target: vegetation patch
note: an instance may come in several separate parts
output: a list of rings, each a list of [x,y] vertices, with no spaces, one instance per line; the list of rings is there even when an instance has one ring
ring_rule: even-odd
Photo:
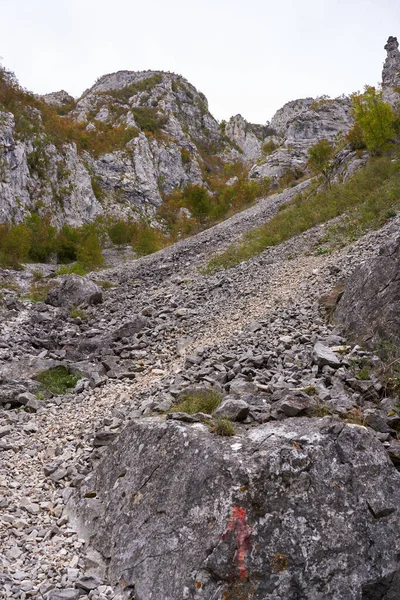
[[[227,437],[236,435],[235,429],[234,425],[230,419],[224,418],[216,418],[213,422],[210,427],[211,432],[221,436]]]
[[[74,274],[82,276],[86,275],[89,271],[79,262],[76,262],[71,265],[61,265],[56,271],[56,276]]]
[[[193,392],[187,392],[179,403],[173,405],[169,412],[184,412],[188,414],[194,414],[200,412],[207,414],[212,414],[218,407],[223,399],[221,394],[213,388],[207,388],[209,389],[200,390]]]
[[[82,309],[78,307],[73,306],[71,309],[70,314],[71,318],[76,319],[78,318],[82,320],[87,320],[91,318],[89,314]]]
[[[396,344],[389,340],[385,340],[380,343],[378,350],[378,353],[382,361],[382,365],[378,372],[379,379],[385,383],[385,395],[395,394],[400,399],[400,349]]]
[[[159,116],[157,110],[154,108],[141,107],[131,108],[131,111],[139,128],[144,131],[152,134],[156,134],[161,132],[162,128],[167,123],[167,117]]]
[[[97,280],[94,282],[105,290],[111,289],[119,286],[118,285],[118,284],[108,280]]]
[[[353,409],[343,414],[340,414],[339,417],[347,423],[365,426],[365,419],[360,409],[356,408],[353,408]]]
[[[40,281],[35,283],[30,287],[29,294],[24,297],[23,299],[34,303],[39,302],[43,302],[45,301],[50,290],[55,287],[55,284],[51,282],[46,282]]]
[[[231,246],[224,252],[212,258],[208,263],[207,272],[212,273],[218,270],[232,267],[259,254],[271,246],[275,246],[320,224],[342,215],[346,215],[341,224],[330,227],[330,232],[336,243],[352,241],[370,229],[381,227],[387,219],[386,215],[389,210],[396,211],[400,209],[400,152],[393,148],[392,151],[381,157],[374,157],[349,180],[313,195],[308,191],[298,195],[291,201],[284,205],[278,213],[262,226],[247,233],[240,243]]]
[[[63,395],[69,390],[75,387],[80,378],[79,376],[75,375],[67,368],[63,366],[58,366],[38,373],[35,378],[39,382],[43,385],[43,387],[55,395]]]

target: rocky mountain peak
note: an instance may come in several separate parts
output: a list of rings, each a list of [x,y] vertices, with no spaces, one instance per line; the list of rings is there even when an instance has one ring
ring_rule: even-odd
[[[397,103],[399,100],[399,95],[398,90],[400,86],[400,57],[399,44],[396,37],[390,36],[384,48],[387,52],[387,56],[383,66],[382,77],[382,81],[384,96],[385,100],[393,104]]]
[[[60,91],[49,93],[41,96],[42,99],[48,104],[52,106],[58,107],[62,107],[64,106],[73,104],[75,101],[73,97],[64,90],[60,90]]]
[[[247,163],[252,164],[259,159],[262,154],[262,147],[266,138],[273,133],[269,125],[260,125],[247,122],[241,114],[237,114],[228,121],[225,126],[225,135],[238,147],[242,154],[242,159]]]
[[[400,56],[399,45],[398,41],[396,37],[390,36],[384,48],[387,52],[387,57],[384,64],[382,75],[382,80],[384,85],[394,85],[399,84],[400,78]]]

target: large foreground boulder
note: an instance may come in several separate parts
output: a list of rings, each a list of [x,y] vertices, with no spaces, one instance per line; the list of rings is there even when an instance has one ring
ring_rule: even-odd
[[[269,423],[250,430],[244,430],[233,438],[218,437],[201,424],[191,425],[152,418],[132,423],[109,448],[98,468],[85,482],[77,494],[75,509],[81,524],[81,531],[104,557],[110,582],[132,592],[136,600],[296,600],[345,600],[378,599],[380,586],[400,597],[398,570],[400,566],[400,475],[393,466],[380,442],[363,426],[345,424],[328,417],[323,419],[298,418],[279,423]]]
[[[50,291],[46,299],[46,303],[56,307],[67,306],[65,307],[78,306],[84,304],[98,304],[102,302],[102,292],[101,288],[88,278],[72,274],[64,278],[62,283]]]
[[[390,344],[400,346],[400,235],[394,237],[380,250],[380,254],[377,258],[369,260],[354,273],[349,280],[333,317],[334,322],[343,325],[347,334],[358,342],[369,348],[375,348],[379,343]]]

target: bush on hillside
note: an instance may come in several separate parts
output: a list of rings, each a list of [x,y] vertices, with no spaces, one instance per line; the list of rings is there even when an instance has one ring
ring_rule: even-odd
[[[321,175],[327,185],[330,185],[330,181],[332,173],[331,164],[331,160],[335,150],[327,139],[323,138],[310,147],[308,151],[308,165],[314,174]]]
[[[0,264],[4,267],[9,267],[17,269],[21,268],[21,263],[27,262],[32,245],[32,232],[25,224],[20,224],[9,227],[3,227],[2,236],[0,240]]]
[[[352,111],[356,124],[361,132],[363,140],[369,152],[376,154],[382,153],[389,146],[396,134],[396,117],[389,103],[383,101],[382,90],[377,91],[373,86],[366,86],[363,94],[356,93],[351,96],[353,106]]]

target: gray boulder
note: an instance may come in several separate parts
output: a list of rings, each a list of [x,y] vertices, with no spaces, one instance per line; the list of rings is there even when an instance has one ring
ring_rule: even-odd
[[[116,330],[113,334],[113,338],[117,340],[127,337],[130,337],[140,332],[140,331],[148,326],[149,322],[147,318],[141,316],[137,316],[132,320],[125,323]]]
[[[248,600],[298,599],[319,600],[360,600],[364,589],[369,589],[366,598],[379,598],[371,592],[383,578],[390,577],[399,567],[400,522],[398,511],[400,500],[400,475],[393,466],[380,442],[365,427],[345,424],[330,418],[318,419],[298,418],[261,426],[237,434],[234,439],[216,436],[200,423],[189,425],[179,422],[151,418],[130,425],[109,448],[96,471],[85,480],[75,499],[75,509],[81,524],[81,534],[88,537],[92,546],[104,556],[111,585],[122,582],[126,590],[134,589],[136,600],[156,600],[244,598]],[[395,591],[400,595],[398,582]]]
[[[249,405],[244,400],[233,397],[232,398],[228,397],[219,406],[214,413],[215,416],[227,418],[233,421],[241,422],[245,420],[249,413],[250,409]]]
[[[368,261],[363,265],[351,276],[333,317],[334,322],[344,326],[346,333],[353,339],[369,348],[375,348],[379,342],[400,346],[400,343],[400,235],[392,238],[380,251],[380,255],[376,258]]]
[[[339,368],[341,364],[339,357],[328,347],[324,345],[320,342],[317,342],[314,347],[312,356],[313,358],[313,362],[320,367],[327,365],[333,368]]]
[[[72,274],[64,278],[60,285],[50,291],[47,296],[46,303],[56,307],[60,307],[64,306],[68,307],[73,306],[78,306],[84,304],[98,304],[102,302],[102,292],[101,288],[88,278]]]

